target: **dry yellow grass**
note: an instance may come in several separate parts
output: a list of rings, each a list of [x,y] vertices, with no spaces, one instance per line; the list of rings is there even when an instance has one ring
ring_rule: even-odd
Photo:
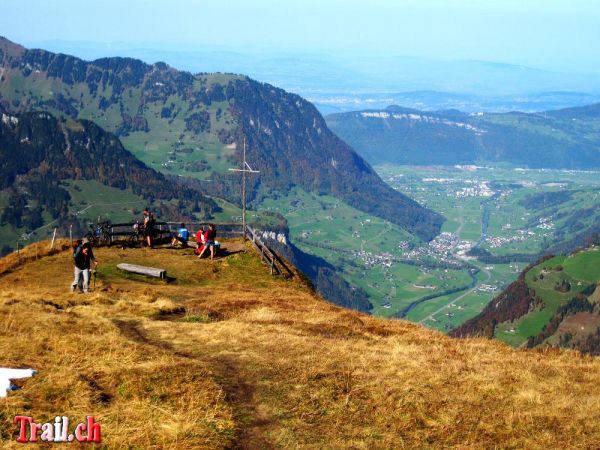
[[[77,421],[92,413],[102,425],[103,441],[108,448],[512,448],[597,448],[600,442],[600,361],[571,352],[538,352],[518,350],[487,340],[455,340],[405,321],[388,321],[337,308],[319,299],[302,281],[273,278],[251,250],[211,262],[199,261],[184,250],[144,250],[97,249],[95,253],[102,264],[95,292],[86,296],[67,293],[71,277],[71,258],[68,250],[22,264],[0,260],[0,366],[37,368],[38,375],[21,383],[25,387],[0,400],[0,440],[6,448],[18,447],[12,417],[23,412],[45,421],[61,413]],[[164,267],[178,280],[171,284],[151,283],[120,276],[114,266],[121,261]]]

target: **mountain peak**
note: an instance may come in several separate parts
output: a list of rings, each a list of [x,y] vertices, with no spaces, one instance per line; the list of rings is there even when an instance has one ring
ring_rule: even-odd
[[[13,57],[17,57],[21,55],[26,51],[25,47],[15,43],[4,37],[0,35],[0,62],[3,61],[6,56]]]

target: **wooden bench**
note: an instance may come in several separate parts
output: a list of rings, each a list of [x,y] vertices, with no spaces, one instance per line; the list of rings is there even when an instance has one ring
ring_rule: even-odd
[[[167,274],[165,269],[155,268],[126,263],[121,263],[117,265],[118,269],[131,273],[142,275],[150,277],[158,278],[162,280],[167,280]]]

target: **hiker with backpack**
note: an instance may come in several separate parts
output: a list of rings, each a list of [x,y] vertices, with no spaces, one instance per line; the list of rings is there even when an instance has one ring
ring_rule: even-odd
[[[155,221],[154,215],[149,210],[149,208],[146,208],[143,213],[144,215],[144,237],[146,241],[149,248],[153,248],[153,240]]]
[[[95,258],[92,249],[91,243],[84,239],[81,244],[76,249],[73,256],[74,258],[74,279],[71,288],[71,292],[75,292],[78,287],[81,292],[85,293],[89,292],[90,271],[92,260],[95,268],[98,266],[98,262]]]

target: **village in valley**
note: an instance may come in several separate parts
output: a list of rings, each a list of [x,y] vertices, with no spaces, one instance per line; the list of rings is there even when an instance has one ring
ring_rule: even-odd
[[[402,316],[438,329],[446,331],[475,315],[499,292],[517,278],[523,268],[555,239],[555,233],[566,233],[569,226],[573,229],[571,212],[581,208],[582,199],[597,206],[600,201],[597,193],[590,195],[600,184],[598,173],[559,170],[553,171],[516,168],[498,168],[474,165],[433,167],[384,165],[374,167],[388,184],[425,206],[442,213],[446,219],[441,233],[429,242],[420,241],[389,222],[360,212],[329,196],[320,196],[296,190],[278,200],[262,203],[261,208],[279,212],[288,219],[291,241],[301,249],[315,254],[336,266],[347,280],[367,293],[373,306],[373,314],[385,316]],[[556,205],[553,197],[564,191],[566,201]],[[591,216],[582,218],[582,226],[595,219]],[[489,255],[494,262],[481,261],[481,255]],[[317,206],[307,207],[316,201]]]

